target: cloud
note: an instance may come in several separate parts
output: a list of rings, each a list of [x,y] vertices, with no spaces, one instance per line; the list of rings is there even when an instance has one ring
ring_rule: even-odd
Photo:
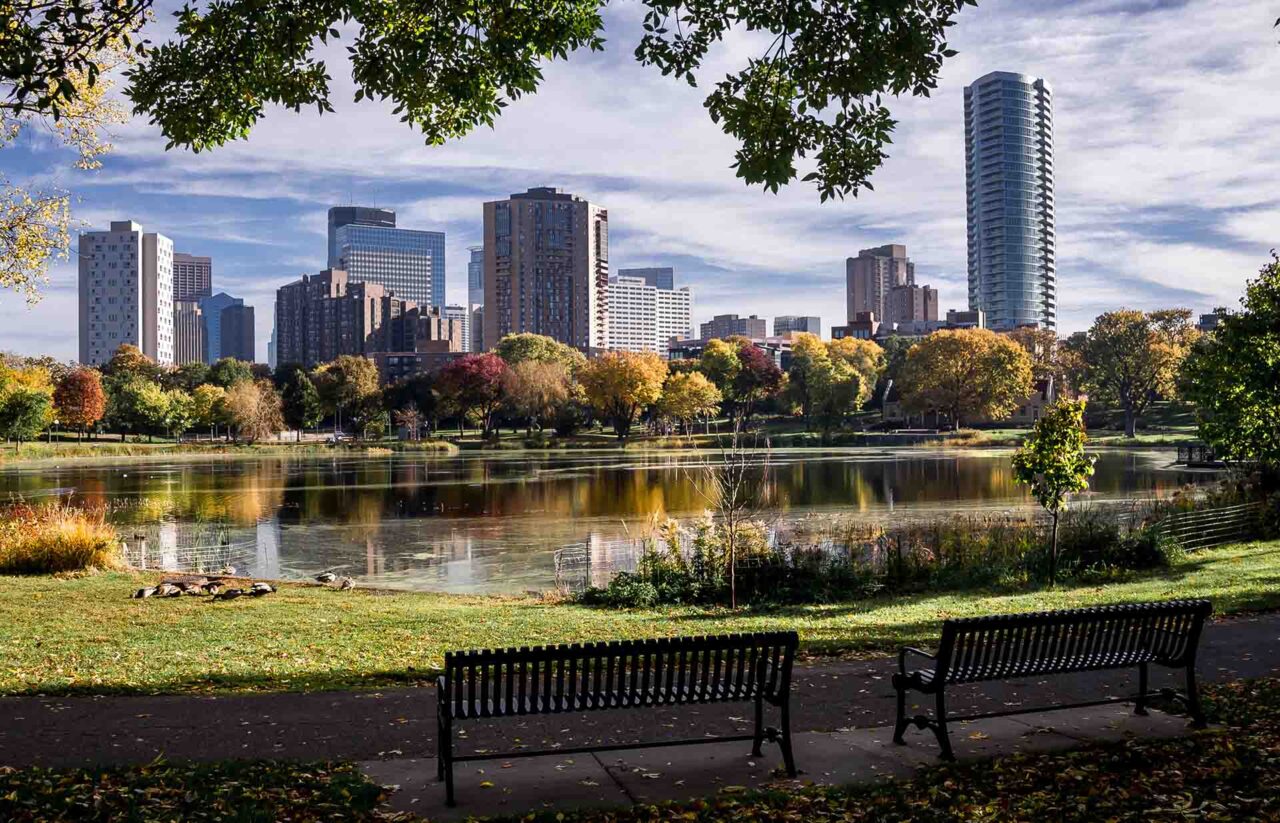
[[[341,41],[327,50],[337,115],[272,111],[248,139],[209,153],[166,152],[155,128],[135,120],[117,134],[118,151],[99,173],[66,179],[81,197],[78,214],[96,225],[130,216],[173,237],[179,249],[214,255],[218,284],[257,305],[260,355],[264,355],[274,288],[324,264],[324,212],[332,204],[358,202],[396,207],[401,225],[447,231],[449,300],[465,300],[466,246],[479,241],[482,203],[534,185],[558,185],[610,209],[612,265],[670,264],[695,291],[697,320],[722,312],[821,315],[826,326],[844,321],[844,257],[887,242],[906,243],[921,280],[940,288],[942,308],[963,307],[967,292],[962,87],[990,70],[1014,70],[1047,78],[1054,88],[1060,317],[1064,332],[1085,327],[1098,312],[1123,304],[1146,309],[1176,303],[1200,312],[1234,299],[1280,237],[1279,179],[1280,67],[1272,0],[1164,2],[993,0],[963,11],[950,39],[960,55],[947,63],[933,96],[893,101],[898,124],[885,166],[872,178],[875,189],[851,201],[820,204],[810,185],[798,182],[775,196],[743,186],[730,169],[735,145],[707,118],[702,102],[709,84],[760,51],[760,37],[737,32],[716,50],[694,89],[633,61],[642,7],[636,0],[614,1],[607,10],[607,51],[548,64],[540,92],[513,103],[494,126],[440,147],[427,146],[381,103],[354,104]],[[0,348],[75,354],[66,305],[28,312],[18,299],[0,298]],[[32,146],[23,173],[46,174],[66,157]],[[43,333],[51,324],[63,328],[61,338]]]

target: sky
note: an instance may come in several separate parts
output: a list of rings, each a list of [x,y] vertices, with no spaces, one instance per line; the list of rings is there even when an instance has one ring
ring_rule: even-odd
[[[823,205],[811,184],[797,182],[775,195],[741,183],[730,167],[736,145],[708,119],[702,104],[711,83],[761,51],[757,38],[733,35],[713,51],[695,89],[634,61],[643,7],[634,0],[612,0],[606,12],[606,49],[547,64],[541,90],[512,104],[495,125],[440,147],[428,146],[381,103],[350,103],[354,89],[339,44],[327,50],[336,115],[271,110],[248,139],[202,154],[166,149],[158,129],[139,119],[117,128],[104,167],[91,173],[71,169],[72,157],[36,131],[0,153],[0,169],[11,181],[56,184],[74,193],[73,216],[85,230],[129,218],[172,238],[177,251],[214,257],[214,288],[241,297],[256,307],[258,358],[265,362],[275,288],[325,266],[326,209],[348,203],[395,208],[402,227],[446,231],[448,302],[465,303],[467,247],[481,242],[482,203],[536,186],[557,186],[609,209],[611,267],[673,265],[677,284],[694,288],[696,323],[718,313],[818,315],[826,329],[845,320],[844,260],[864,248],[905,242],[919,282],[939,288],[941,309],[967,308],[963,87],[990,70],[1012,71],[1045,78],[1053,86],[1060,331],[1085,329],[1102,310],[1183,306],[1198,313],[1236,304],[1244,286],[1280,244],[1280,50],[1276,0],[1077,0],[987,0],[960,13],[949,42],[960,54],[945,63],[933,96],[891,101],[897,124],[884,166],[871,178],[875,190]],[[76,357],[76,266],[57,261],[40,303],[31,308],[16,294],[0,291],[0,351]],[[162,39],[169,24],[162,1],[151,38]]]

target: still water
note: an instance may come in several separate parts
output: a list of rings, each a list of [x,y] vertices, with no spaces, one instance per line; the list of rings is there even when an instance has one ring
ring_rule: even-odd
[[[302,578],[326,569],[352,576],[361,584],[437,591],[501,593],[551,589],[556,583],[557,552],[563,567],[579,563],[594,579],[628,563],[654,515],[695,519],[707,508],[704,458],[683,451],[633,453],[465,453],[455,456],[244,458],[29,467],[0,471],[0,499],[62,493],[75,502],[106,506],[130,544],[151,567],[215,569],[233,563],[241,573],[274,578]],[[767,518],[776,523],[803,520],[820,523],[836,518],[882,519],[943,515],[960,511],[1007,510],[1034,505],[1012,477],[1008,452],[854,449],[832,450],[795,449],[769,452]],[[1212,482],[1213,474],[1174,469],[1172,451],[1101,451],[1089,493],[1100,501],[1168,494],[1184,484]]]

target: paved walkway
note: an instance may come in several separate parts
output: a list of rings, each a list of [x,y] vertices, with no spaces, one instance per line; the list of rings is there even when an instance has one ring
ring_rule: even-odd
[[[100,765],[144,763],[161,756],[174,761],[262,757],[367,761],[434,756],[435,694],[430,688],[359,692],[215,696],[0,698],[0,765]],[[467,735],[458,750],[497,748],[514,739],[540,747],[606,741],[651,741],[676,736],[739,733],[748,726],[744,706],[677,707],[651,712],[601,712],[579,718],[555,717],[462,725]],[[793,728],[798,732],[828,732],[879,727],[892,722],[894,707],[889,677],[896,663],[888,658],[856,661],[820,659],[799,665],[795,671]],[[1205,628],[1199,669],[1203,680],[1222,680],[1280,673],[1280,613],[1218,621]],[[1124,694],[1137,690],[1129,674],[1115,672],[992,684],[957,691],[949,703],[955,713],[1020,704],[1031,686],[1030,702],[1082,700],[1107,693]],[[1155,669],[1152,686],[1161,685],[1166,674]]]
[[[783,776],[777,745],[765,744],[762,758],[751,757],[749,741],[557,757],[520,758],[458,764],[454,773],[458,807],[445,807],[443,784],[437,781],[435,758],[378,760],[359,764],[376,783],[393,788],[389,806],[436,821],[594,807],[621,807],[672,800],[685,800],[766,787],[784,788],[795,783],[843,785],[910,776],[919,766],[937,763],[937,745],[932,732],[908,731],[906,746],[893,745],[890,727],[832,732],[807,732],[794,737],[794,751],[800,775],[792,782]],[[1112,706],[954,724],[951,735],[956,756],[961,762],[1027,751],[1051,751],[1077,747],[1088,741],[1114,740],[1132,736],[1171,737],[1192,733],[1184,718],[1153,711],[1146,717],[1135,717],[1127,706]]]

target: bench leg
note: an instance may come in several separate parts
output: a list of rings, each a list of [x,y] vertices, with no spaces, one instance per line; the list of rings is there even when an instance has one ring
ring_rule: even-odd
[[[754,704],[754,735],[752,753],[753,757],[763,757],[762,744],[764,738],[763,715],[763,697],[756,697]]]
[[[934,731],[939,743],[942,759],[949,761],[955,760],[949,739],[947,727],[944,689],[939,688],[936,694],[936,715],[934,723]]]
[[[1188,665],[1186,669],[1187,695],[1187,704],[1192,717],[1192,727],[1197,728],[1205,728],[1207,723],[1201,703],[1195,672],[1195,664],[1193,659]]]
[[[792,748],[789,698],[784,700],[781,706],[781,722],[782,728],[780,742],[786,770],[788,776],[793,778],[797,776],[797,771]]]
[[[1149,715],[1146,706],[1149,687],[1149,666],[1146,662],[1139,664],[1139,678],[1138,697],[1135,706],[1134,715],[1144,716]]]
[[[446,806],[451,807],[456,806],[454,787],[454,776],[452,750],[452,723],[446,719],[442,719],[440,725],[438,751],[438,775],[445,781],[446,797]]]
[[[905,745],[904,734],[909,722],[905,713],[906,691],[905,685],[897,681],[895,676],[896,702],[897,710],[895,728],[893,738],[894,743],[901,745]]]

